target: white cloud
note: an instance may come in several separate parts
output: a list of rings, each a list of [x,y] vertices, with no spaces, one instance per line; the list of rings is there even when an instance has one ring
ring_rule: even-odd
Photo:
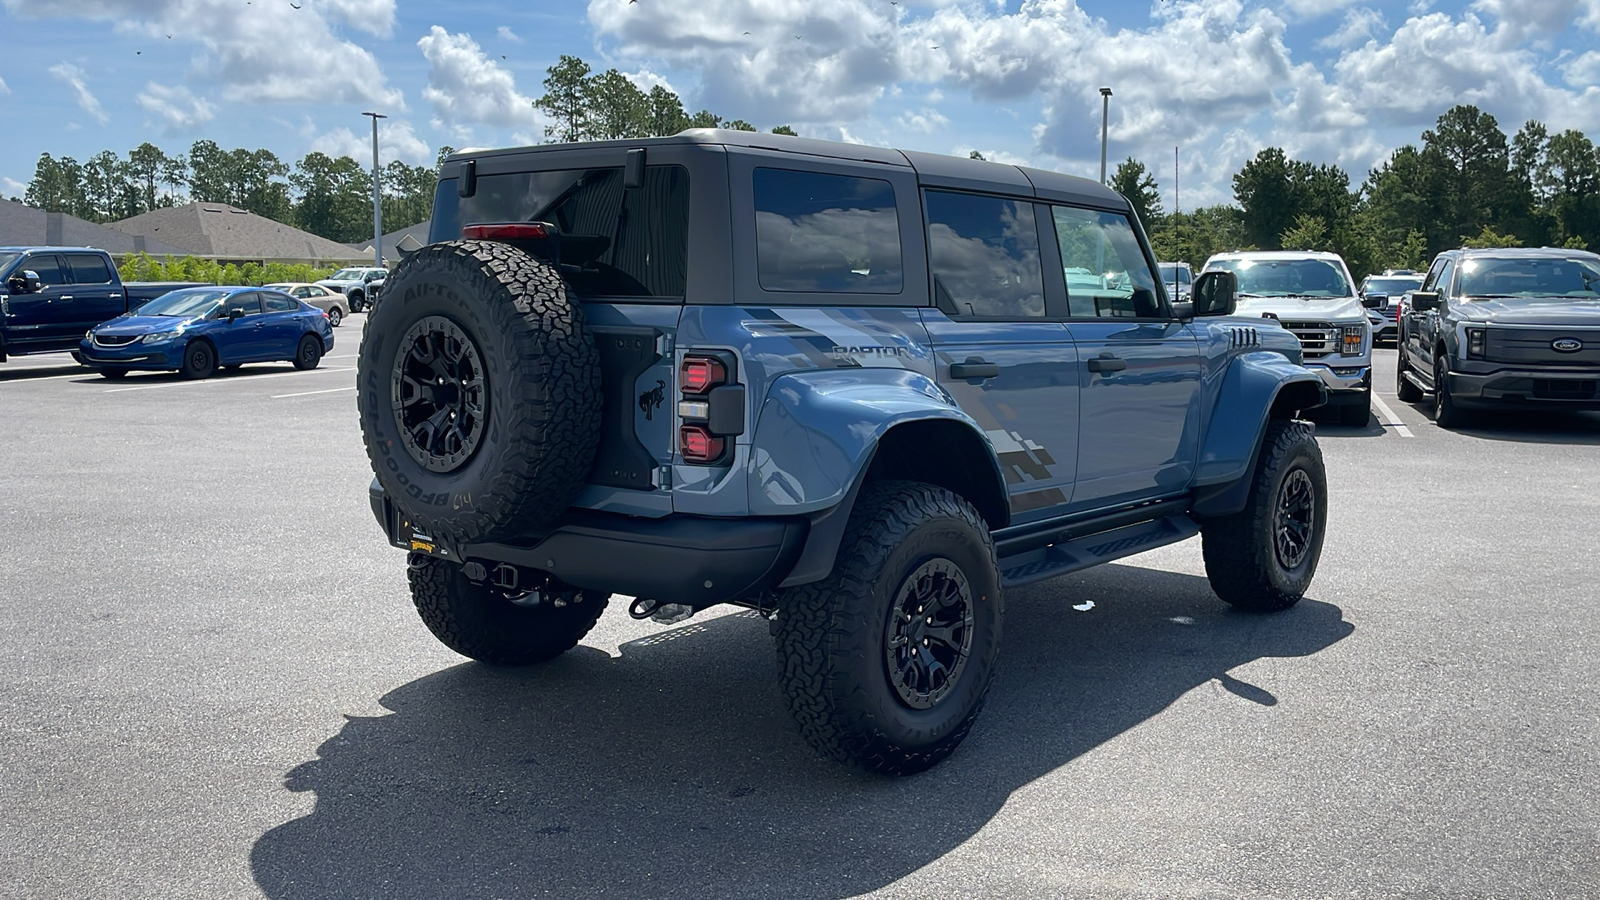
[[[413,125],[404,120],[381,120],[379,124],[379,160],[384,164],[397,159],[416,165],[430,165],[435,161],[436,150],[416,135]],[[372,137],[369,129],[358,133],[347,127],[341,127],[313,137],[310,145],[312,150],[319,151],[333,157],[348,156],[362,163],[363,167],[370,167],[372,147]]]
[[[0,79],[0,95],[10,94],[11,90],[2,77]]]
[[[18,181],[9,177],[2,177],[0,183],[8,196],[22,197],[27,192],[27,184]]]
[[[49,68],[48,73],[69,85],[74,91],[77,105],[102,124],[108,122],[109,118],[92,92],[88,89],[85,72],[77,66],[69,63],[61,63]]]
[[[1513,40],[1520,41],[1536,35],[1557,34],[1572,23],[1593,29],[1600,27],[1600,0],[1475,0],[1470,5],[1471,9],[1484,12],[1498,20],[1500,30]]]
[[[167,134],[182,134],[213,118],[214,112],[209,102],[181,86],[166,86],[148,82],[145,89],[135,100],[140,106],[158,118]]]
[[[1335,49],[1347,47],[1365,42],[1374,38],[1375,34],[1386,29],[1387,21],[1379,11],[1369,7],[1347,9],[1340,28],[1315,42],[1319,47]]]
[[[943,129],[949,126],[950,120],[938,110],[930,107],[926,107],[918,111],[908,110],[896,119],[896,124],[902,128],[927,133]]]
[[[463,126],[479,124],[509,129],[542,130],[543,119],[533,107],[533,98],[518,92],[513,74],[487,56],[468,34],[453,34],[436,25],[416,43],[429,63],[428,85],[423,89],[423,97],[430,103],[442,125],[456,128],[459,134]]]
[[[1560,68],[1567,83],[1574,87],[1588,87],[1600,84],[1600,51],[1590,50],[1566,62]]]
[[[522,43],[522,38],[515,33],[512,29],[502,24],[497,30],[497,34],[500,39],[516,43]]]
[[[1284,8],[1295,14],[1298,19],[1312,19],[1351,5],[1361,0],[1288,0],[1284,4]]]

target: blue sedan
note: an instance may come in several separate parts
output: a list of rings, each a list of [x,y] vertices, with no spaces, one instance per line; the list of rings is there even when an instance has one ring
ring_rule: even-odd
[[[177,290],[151,301],[128,314],[93,327],[79,345],[80,360],[107,378],[119,378],[134,370],[176,370],[188,378],[207,378],[219,368],[254,362],[291,361],[297,369],[313,369],[334,345],[333,329],[325,313],[280,291],[248,287],[220,286]]]

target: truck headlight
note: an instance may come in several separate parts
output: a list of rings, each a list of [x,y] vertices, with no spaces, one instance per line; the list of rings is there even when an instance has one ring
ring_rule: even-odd
[[[1466,345],[1466,358],[1482,359],[1486,357],[1486,332],[1484,328],[1469,327],[1465,329]]]
[[[141,343],[152,344],[169,342],[179,336],[180,332],[163,332],[145,335],[140,340]]]
[[[1359,356],[1363,350],[1365,326],[1343,326],[1342,331],[1341,356]]]

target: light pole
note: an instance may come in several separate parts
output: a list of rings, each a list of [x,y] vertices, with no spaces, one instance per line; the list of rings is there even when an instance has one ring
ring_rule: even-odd
[[[372,118],[373,154],[372,192],[374,223],[374,267],[383,268],[382,245],[382,234],[381,196],[378,139],[378,120],[388,117],[372,112],[363,112],[364,115]]]
[[[1099,88],[1103,100],[1102,121],[1101,158],[1100,169],[1100,180],[1102,184],[1106,184],[1107,166],[1107,140],[1109,100],[1112,95],[1112,90],[1108,87]]]

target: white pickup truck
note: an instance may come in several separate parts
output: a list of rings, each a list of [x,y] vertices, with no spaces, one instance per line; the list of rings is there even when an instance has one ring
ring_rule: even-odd
[[[1305,366],[1318,372],[1328,389],[1328,406],[1337,408],[1341,425],[1364,426],[1370,419],[1373,329],[1344,260],[1336,253],[1309,251],[1240,251],[1213,255],[1204,268],[1234,272],[1238,282],[1236,315],[1257,315],[1277,319],[1284,328],[1296,334],[1302,345]]]

